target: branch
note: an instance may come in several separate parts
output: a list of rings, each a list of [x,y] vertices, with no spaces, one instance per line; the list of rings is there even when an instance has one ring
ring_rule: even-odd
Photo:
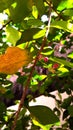
[[[8,25],[12,20],[9,20],[7,23],[2,26],[2,28],[0,28],[0,31],[3,30],[4,26],[5,28],[7,24]]]
[[[28,87],[30,83],[32,76],[34,70],[37,62],[40,54],[43,49],[44,46],[46,42],[46,36],[43,40],[42,45],[35,59],[35,62],[34,63],[31,71],[26,83],[25,88],[23,92],[22,97],[20,101],[17,113],[16,113],[14,122],[11,130],[15,130],[17,120],[21,109],[24,103],[24,99],[25,100],[28,89]]]
[[[52,5],[50,3],[49,9],[49,13],[48,24],[47,28],[46,35],[45,35],[47,39],[50,29],[50,25],[51,21],[52,14],[51,16],[52,9]]]
[[[23,91],[22,97],[19,104],[17,113],[16,113],[15,117],[11,130],[15,130],[16,125],[19,114],[22,107],[24,103],[24,99],[25,100],[28,89],[28,87],[30,84],[30,83],[32,76],[34,70],[39,57],[39,56],[41,53],[46,43],[48,34],[49,32],[50,25],[51,19],[51,11],[50,9],[50,14],[48,22],[48,28],[45,35],[44,39],[43,39],[41,47],[36,57],[31,71],[27,80],[25,87]]]
[[[50,7],[51,7],[54,12],[58,15],[58,17],[63,19],[60,12],[59,14],[58,11],[54,9],[53,4],[51,1],[48,1],[46,0],[46,2],[49,6]]]

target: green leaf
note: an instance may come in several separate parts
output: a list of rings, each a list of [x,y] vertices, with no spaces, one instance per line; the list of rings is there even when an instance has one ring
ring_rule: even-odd
[[[58,62],[56,63],[62,64],[68,67],[73,68],[73,63],[72,63],[68,61],[64,60],[54,57],[53,58],[51,57],[48,59],[54,62]]]
[[[31,10],[29,8],[29,4],[30,0],[16,0],[13,6],[12,4],[11,7],[9,9],[10,14],[11,18],[14,22],[21,22],[23,19],[24,18],[29,15],[29,14]]]
[[[69,72],[69,70],[68,69],[64,67],[59,67],[61,68],[57,69],[63,73]]]
[[[21,39],[17,42],[17,46],[18,45],[25,42],[33,40],[38,39],[44,36],[45,34],[45,30],[44,30],[37,28],[32,28],[25,30],[22,34]]]
[[[15,45],[18,40],[20,39],[21,35],[21,33],[14,28],[10,26],[7,26],[6,28],[6,32],[7,40],[14,45]]]
[[[73,59],[73,53],[72,53],[67,56],[68,57],[72,59]]]
[[[68,9],[63,11],[64,17],[65,15],[71,17],[73,16],[73,9]]]
[[[73,8],[73,0],[62,0],[57,9],[57,10],[61,11],[65,9]]]
[[[62,108],[67,109],[68,105],[69,107],[72,99],[72,97],[69,97],[65,99],[64,100],[61,105]]]
[[[52,48],[48,46],[49,47],[44,47],[43,51],[40,53],[46,56],[48,56],[52,54],[54,50],[52,50]]]
[[[38,11],[36,6],[33,6],[32,9],[32,14],[36,20],[38,17]]]
[[[34,78],[39,80],[40,81],[46,78],[48,76],[41,74],[43,75],[35,75]]]
[[[34,119],[32,120],[34,124],[34,125],[38,126],[44,130],[50,130],[50,129],[52,125],[53,124],[47,125],[43,125],[39,123],[39,122]]]
[[[58,118],[51,109],[45,106],[40,105],[38,106],[30,106],[28,109],[30,112],[32,116],[32,118],[36,119],[36,122],[37,120],[40,124],[45,125],[54,124],[60,121],[59,120]]]
[[[38,39],[44,36],[46,31],[46,29],[42,29],[44,30],[41,30],[35,34],[33,35],[33,39]]]
[[[32,25],[32,27],[38,27],[43,25],[43,22],[41,20],[37,19],[29,19],[27,22],[28,25]]]
[[[68,107],[68,111],[71,117],[73,117],[73,105],[72,105]]]
[[[3,118],[3,117],[6,113],[6,107],[4,103],[0,101],[0,122]]]
[[[67,76],[69,72],[69,70],[68,69],[63,66],[65,65],[63,65],[59,67],[58,70],[58,76],[63,77]]]
[[[32,78],[31,82],[31,86],[36,85],[38,85],[38,81],[36,79]]]
[[[37,8],[40,16],[43,15],[45,9],[43,0],[33,0],[35,5],[36,5]]]
[[[54,27],[59,29],[63,29],[64,31],[73,32],[73,24],[69,22],[63,21],[55,21],[51,23],[51,27]]]
[[[1,12],[5,9],[9,7],[14,1],[15,0],[0,0],[0,12]]]

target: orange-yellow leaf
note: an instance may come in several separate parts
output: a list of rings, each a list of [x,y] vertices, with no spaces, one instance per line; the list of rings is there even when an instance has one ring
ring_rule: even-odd
[[[13,74],[17,72],[18,70],[19,69],[23,66],[28,64],[31,60],[31,57],[28,51],[26,50],[21,49],[17,47],[8,47],[5,53],[6,54],[0,55],[0,73],[11,74]]]

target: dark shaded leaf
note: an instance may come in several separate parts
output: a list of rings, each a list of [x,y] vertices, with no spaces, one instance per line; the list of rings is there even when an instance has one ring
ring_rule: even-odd
[[[38,2],[38,0],[34,0],[34,4],[35,4],[38,10],[40,16],[44,13],[45,7],[44,9],[44,4],[43,0],[39,0]]]
[[[63,13],[66,17],[67,16],[72,17],[73,15],[73,9],[66,9],[68,10],[64,10]]]
[[[1,12],[5,9],[9,7],[14,1],[15,0],[0,0],[0,12]]]
[[[70,104],[72,99],[72,97],[69,97],[65,99],[64,100],[61,105],[62,108],[67,109],[67,108]]]
[[[0,101],[0,122],[2,120],[4,115],[5,115],[6,111],[6,108],[3,102]]]
[[[17,42],[17,46],[18,45],[22,43],[36,39],[38,39],[44,36],[45,34],[45,30],[44,30],[37,28],[30,28],[32,29],[25,30],[22,34],[21,39]]]
[[[69,113],[68,115],[68,110],[65,110],[63,114],[63,120],[68,117]]]
[[[38,106],[31,106],[28,108],[32,116],[33,117],[40,123],[43,125],[46,125],[55,123],[59,122],[59,119],[58,118],[51,109],[45,106],[40,105]]]
[[[43,22],[41,20],[37,19],[31,19],[27,21],[27,24],[30,25],[34,27],[38,27],[43,25]]]
[[[9,8],[11,19],[15,22],[21,22],[23,19],[24,18],[29,15],[30,11],[28,4],[30,0],[26,1],[28,0],[16,0],[14,4],[14,5]]]
[[[73,117],[73,105],[72,105],[68,107],[68,111],[71,117]]]

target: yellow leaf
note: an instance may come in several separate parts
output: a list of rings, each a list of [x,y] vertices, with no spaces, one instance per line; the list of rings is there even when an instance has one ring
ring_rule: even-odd
[[[5,53],[6,54],[0,55],[0,73],[11,74],[13,74],[17,72],[18,70],[19,69],[23,66],[28,64],[31,60],[31,57],[28,51],[26,50],[21,49],[17,47],[8,47]]]

